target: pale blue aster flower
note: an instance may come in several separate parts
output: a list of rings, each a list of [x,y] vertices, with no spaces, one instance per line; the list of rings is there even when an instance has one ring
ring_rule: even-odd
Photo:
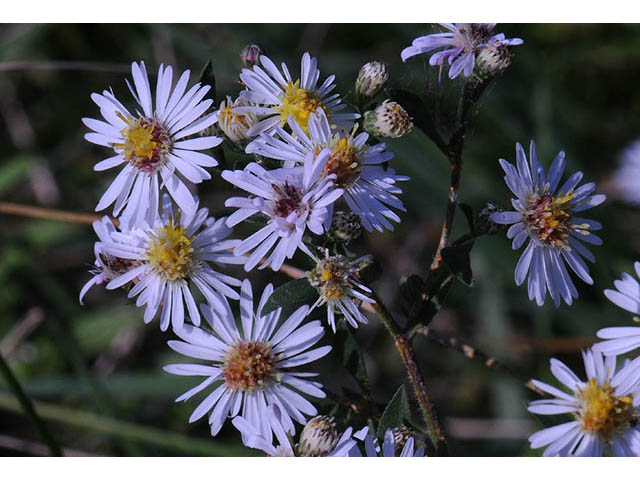
[[[502,159],[498,160],[506,174],[504,178],[507,185],[517,198],[511,200],[515,211],[496,212],[491,215],[491,220],[499,224],[511,225],[506,236],[513,240],[512,247],[516,251],[529,239],[528,244],[519,260],[515,270],[515,283],[520,286],[528,275],[528,293],[531,300],[535,299],[539,306],[543,306],[547,291],[557,307],[563,299],[569,306],[578,294],[565,266],[565,261],[578,277],[590,285],[593,281],[583,257],[592,262],[596,259],[582,242],[601,246],[602,240],[591,232],[602,228],[599,222],[575,216],[575,214],[599,205],[607,198],[601,194],[592,195],[596,187],[594,181],[577,187],[583,176],[583,172],[576,172],[558,189],[559,183],[565,169],[565,154],[561,151],[554,160],[548,174],[538,160],[534,141],[530,145],[530,157],[529,162],[521,145],[516,143],[516,167]]]
[[[491,43],[498,42],[507,46],[513,46],[522,44],[523,40],[519,38],[506,39],[504,34],[495,34],[491,33],[496,24],[480,23],[441,23],[440,25],[450,32],[437,33],[419,37],[413,40],[412,45],[402,50],[401,56],[404,63],[408,58],[435,50],[439,50],[430,57],[429,62],[431,66],[443,66],[445,61],[450,65],[449,76],[452,80],[462,72],[466,78],[471,75],[474,69],[477,52]]]
[[[212,332],[186,324],[174,332],[182,339],[167,342],[171,348],[182,355],[208,361],[208,364],[176,364],[164,366],[164,370],[172,374],[205,377],[202,382],[176,399],[183,402],[211,386],[211,391],[194,410],[188,422],[194,422],[208,414],[213,437],[218,434],[227,418],[241,414],[262,437],[270,443],[274,432],[273,425],[267,414],[268,405],[277,405],[281,412],[280,423],[284,431],[295,434],[294,421],[302,424],[306,423],[306,416],[315,416],[318,410],[302,394],[317,398],[325,398],[321,384],[310,379],[318,374],[299,371],[296,367],[308,364],[328,354],[332,346],[312,347],[324,336],[325,330],[319,320],[303,323],[309,311],[308,305],[301,306],[281,324],[281,307],[265,315],[260,314],[274,289],[270,283],[262,293],[258,305],[254,308],[253,292],[249,280],[242,282],[240,297],[240,322],[236,322],[235,317],[225,297],[219,296],[220,301],[210,305],[202,305],[201,310]]]
[[[302,166],[267,170],[256,163],[250,163],[242,170],[226,170],[222,172],[222,178],[253,195],[249,197],[233,197],[226,200],[225,206],[238,208],[227,218],[227,226],[232,227],[254,215],[262,213],[268,217],[268,223],[262,228],[239,243],[233,253],[239,256],[251,252],[245,264],[245,270],[249,271],[262,262],[261,268],[271,267],[273,271],[278,271],[286,259],[291,259],[297,250],[308,250],[302,239],[307,231],[320,235],[330,228],[332,213],[332,204],[343,194],[343,189],[334,187],[335,174],[324,175],[323,171],[330,158],[330,149],[325,149],[315,156],[313,151],[306,155]]]
[[[600,456],[611,451],[616,456],[640,456],[640,427],[637,423],[637,418],[640,413],[640,357],[626,363],[618,370],[615,356],[605,357],[600,353],[592,349],[583,351],[583,358],[588,381],[581,380],[563,363],[556,359],[551,359],[551,371],[555,378],[571,391],[568,393],[538,380],[532,380],[533,384],[541,390],[553,397],[531,402],[527,410],[533,413],[543,415],[553,415],[568,414],[574,417],[570,421],[541,430],[530,436],[529,440],[533,449],[546,447],[543,456]]]
[[[606,355],[617,355],[625,353],[640,347],[640,327],[611,327],[598,330],[597,337],[607,340],[594,345],[594,349],[600,351]],[[630,312],[636,315],[640,315],[640,283],[630,275],[625,272],[620,280],[614,281],[615,290],[607,289],[604,292],[605,296],[612,302],[621,308]],[[634,262],[635,274],[640,277],[640,262]]]

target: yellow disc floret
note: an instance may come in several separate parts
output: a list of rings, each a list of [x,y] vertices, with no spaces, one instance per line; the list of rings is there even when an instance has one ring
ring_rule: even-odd
[[[290,82],[286,86],[282,103],[277,109],[281,120],[281,126],[286,125],[289,117],[293,117],[301,128],[308,133],[308,126],[309,116],[319,108],[323,109],[328,119],[329,113],[327,107],[316,97],[315,93],[299,87],[300,79],[294,83]]]
[[[334,174],[336,175],[335,185],[339,187],[347,187],[352,185],[359,177],[362,170],[363,148],[357,148],[353,140],[353,134],[345,137],[336,136],[330,140],[329,145],[331,149],[331,153],[324,170],[325,175]]]
[[[577,396],[582,405],[582,410],[577,415],[582,424],[582,428],[587,432],[597,435],[605,441],[610,441],[614,435],[621,433],[630,426],[633,410],[633,400],[631,396],[616,396],[613,388],[607,384],[599,386],[595,379],[591,379],[586,384],[584,388],[578,392]]]
[[[111,144],[113,147],[121,151],[127,161],[139,170],[144,172],[151,173],[157,170],[166,160],[171,147],[171,140],[169,135],[163,126],[155,120],[151,118],[142,117],[137,119],[127,118],[118,112],[117,115],[127,124],[121,131],[124,142]]]
[[[307,273],[307,277],[311,285],[315,287],[325,300],[335,300],[343,297],[350,285],[349,276],[351,273],[351,267],[347,258],[341,255],[330,257],[318,261],[314,269]]]
[[[188,235],[185,227],[179,225],[175,226],[172,218],[167,225],[157,229],[148,247],[147,258],[149,264],[154,271],[168,281],[177,281],[182,280],[188,276],[188,275],[197,264],[192,243],[193,239]]]

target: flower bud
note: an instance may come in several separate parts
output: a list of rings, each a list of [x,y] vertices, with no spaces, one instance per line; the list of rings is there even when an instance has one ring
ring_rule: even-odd
[[[335,240],[343,243],[347,243],[358,238],[361,234],[362,228],[360,217],[356,214],[344,211],[336,211],[334,215],[329,233],[329,236]]]
[[[250,68],[255,65],[258,64],[260,55],[265,53],[263,48],[258,44],[252,44],[245,46],[240,55],[242,63],[248,68]]]
[[[250,138],[247,133],[250,127],[257,123],[258,119],[256,115],[250,112],[238,113],[234,110],[238,107],[247,106],[246,102],[240,98],[233,101],[228,95],[226,101],[220,102],[219,111],[218,125],[220,129],[229,139],[235,143],[241,143]]]
[[[332,452],[339,440],[339,436],[336,423],[334,417],[321,415],[310,419],[304,428],[301,434],[298,449],[300,455],[310,457],[320,457],[325,456]]]
[[[364,129],[368,132],[379,137],[384,137],[399,138],[411,132],[413,124],[408,114],[402,106],[395,102],[386,100],[373,111],[366,112],[364,118]]]
[[[477,74],[482,80],[486,80],[500,74],[509,67],[511,60],[511,53],[507,45],[499,41],[495,41],[481,49],[477,56],[476,63]]]
[[[504,230],[506,226],[493,222],[490,218],[491,214],[505,210],[499,203],[490,201],[486,203],[482,210],[478,213],[475,222],[475,234],[482,235],[494,235]]]
[[[357,96],[364,101],[371,99],[380,91],[389,79],[389,75],[385,64],[377,61],[373,61],[365,64],[360,69],[356,82],[355,88]]]

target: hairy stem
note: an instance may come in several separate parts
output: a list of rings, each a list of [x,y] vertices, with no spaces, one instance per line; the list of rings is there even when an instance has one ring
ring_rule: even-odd
[[[404,363],[424,420],[428,430],[430,439],[436,452],[442,455],[447,455],[446,439],[439,424],[435,410],[429,394],[426,388],[424,377],[416,361],[415,351],[409,339],[401,332],[399,327],[391,314],[375,292],[371,293],[376,302],[373,306],[378,316],[393,338],[396,347]]]

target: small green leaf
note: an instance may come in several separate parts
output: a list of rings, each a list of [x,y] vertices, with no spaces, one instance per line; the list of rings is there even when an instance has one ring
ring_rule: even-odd
[[[391,429],[402,426],[405,420],[409,420],[410,416],[409,406],[406,391],[404,385],[401,385],[391,399],[384,411],[380,420],[378,428],[377,435],[379,438],[383,438],[387,429]]]
[[[443,261],[457,279],[468,286],[473,286],[473,275],[470,264],[470,253],[474,242],[472,242],[460,245],[447,247],[442,250],[442,257]]]
[[[211,88],[205,97],[213,100],[214,104],[216,103],[216,84],[215,77],[213,73],[212,60],[209,60],[205,65],[201,73],[199,82],[203,85],[207,85],[211,87]]]
[[[296,305],[311,304],[318,298],[318,293],[316,289],[310,285],[307,278],[300,278],[289,282],[276,289],[268,300],[263,309],[261,315],[265,315],[275,310],[280,307],[287,307]]]
[[[420,300],[418,299],[424,290],[424,281],[419,275],[404,276],[401,278],[399,288],[400,292],[399,299],[401,308],[404,314],[409,316],[409,312],[417,305]]]

